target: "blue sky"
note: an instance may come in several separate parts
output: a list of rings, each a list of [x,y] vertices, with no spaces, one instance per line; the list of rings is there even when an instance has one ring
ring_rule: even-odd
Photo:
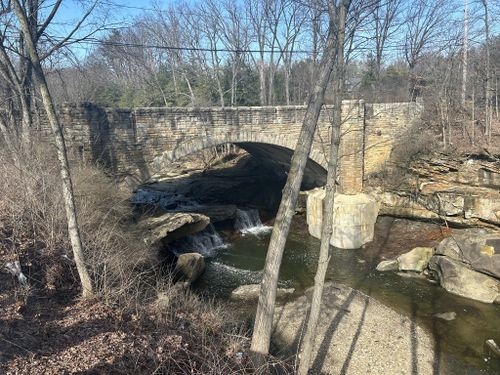
[[[179,0],[99,0],[100,7],[91,18],[98,23],[105,17],[106,21],[106,25],[110,28],[125,27],[131,25],[135,17],[145,12],[141,8],[152,9],[158,6],[164,9],[170,5],[179,3]],[[67,35],[68,32],[82,16],[84,9],[94,2],[91,0],[63,0],[61,7],[55,19],[51,31],[52,35],[61,37]],[[460,22],[462,14],[463,0],[450,0],[456,3],[455,11],[450,17]],[[480,20],[476,20],[476,26],[477,36],[482,40],[482,26]],[[85,46],[73,46],[78,50],[77,54],[81,57],[87,53]],[[92,25],[80,31],[78,35],[83,35],[95,26]],[[203,0],[180,0],[187,3],[195,3]],[[498,29],[493,22],[493,34]],[[101,32],[94,36],[100,37],[105,32]],[[412,0],[404,0],[410,4]],[[475,43],[471,39],[471,46]],[[494,0],[490,0],[492,5]],[[82,8],[82,4],[87,5]],[[52,3],[46,2],[50,5]]]

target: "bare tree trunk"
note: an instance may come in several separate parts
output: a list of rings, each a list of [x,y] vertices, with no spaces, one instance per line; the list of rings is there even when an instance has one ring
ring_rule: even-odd
[[[263,58],[258,64],[259,74],[260,95],[260,104],[261,106],[265,106],[267,104],[266,97],[265,66]]]
[[[32,125],[32,115],[30,106],[28,101],[29,99],[25,94],[27,93],[23,91],[19,93],[19,97],[21,106],[22,121],[22,125],[21,138],[23,146],[25,152],[29,152],[30,138],[31,129]]]
[[[447,146],[448,142],[446,129],[445,110],[445,106],[444,101],[445,100],[441,99],[439,104],[439,109],[441,120],[441,130],[442,134],[443,150],[447,150]]]
[[[310,365],[312,352],[320,311],[325,278],[330,258],[329,252],[330,246],[330,242],[333,231],[334,207],[336,188],[335,184],[337,175],[338,153],[340,141],[340,128],[342,120],[342,100],[344,84],[344,56],[345,22],[350,0],[342,2],[338,7],[334,5],[330,5],[330,17],[335,19],[337,42],[336,68],[334,74],[334,108],[330,149],[329,156],[325,198],[323,208],[323,214],[320,249],[317,270],[314,281],[314,287],[310,311],[305,335],[301,347],[300,353],[298,375],[307,375]]]
[[[15,161],[17,159],[17,155],[14,144],[13,145],[12,139],[15,139],[9,130],[9,128],[0,114],[0,132],[2,135],[4,139],[5,144],[10,154]]]
[[[270,57],[269,66],[269,72],[267,87],[268,91],[267,98],[267,105],[274,105],[275,100],[274,83],[275,68],[274,61],[273,52],[272,52]]]
[[[491,83],[490,44],[489,21],[488,0],[482,0],[484,11],[485,36],[486,62],[485,60],[486,68],[486,74],[485,97],[485,102],[486,106],[485,111],[485,135],[487,138],[488,146],[491,142],[491,90]]]
[[[217,84],[219,95],[219,103],[221,107],[225,107],[224,94],[224,92],[219,78],[217,75],[216,81],[217,79]]]
[[[236,104],[236,97],[238,82],[237,78],[238,74],[239,65],[240,59],[239,55],[237,55],[233,62],[232,71],[231,92],[231,106],[235,106]]]
[[[290,105],[291,100],[290,99],[290,75],[291,77],[290,67],[288,63],[286,63],[285,66],[285,91],[286,105]]]
[[[472,128],[472,144],[474,147],[475,143],[475,87],[473,84],[472,91],[472,112],[471,116]]]
[[[324,96],[334,65],[336,52],[334,31],[330,21],[330,27],[327,45],[321,61],[320,72],[317,82],[311,94],[299,137],[299,141],[293,155],[287,181],[283,190],[282,198],[273,229],[268,249],[260,291],[252,339],[251,350],[256,364],[264,364],[264,358],[268,353],[269,349],[278,276],[285,244],[301,184],[305,167],[311,148],[317,123],[324,101]]]
[[[191,105],[194,106],[195,106],[196,99],[190,82],[185,73],[183,73],[183,76],[185,80],[188,87],[188,88],[190,95]]]
[[[463,41],[462,62],[462,95],[461,100],[462,98],[462,105],[464,109],[466,105],[466,95],[467,79],[468,57],[467,58],[468,50],[468,0],[464,0],[464,37]]]
[[[497,121],[499,117],[498,97],[498,81],[497,72],[495,72],[495,116]]]
[[[83,297],[90,297],[93,293],[92,283],[85,264],[80,233],[77,220],[73,189],[65,143],[61,125],[51,96],[34,42],[30,30],[26,14],[23,9],[18,0],[13,0],[16,14],[26,41],[26,47],[28,51],[35,77],[39,86],[44,106],[53,132],[57,149],[57,153],[60,164],[60,169],[62,184],[62,189],[66,212],[68,228],[72,248],[77,269],[82,285],[83,292],[82,293]]]

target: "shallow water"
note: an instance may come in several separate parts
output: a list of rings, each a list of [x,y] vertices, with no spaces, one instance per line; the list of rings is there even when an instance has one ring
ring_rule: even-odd
[[[363,249],[355,250],[332,249],[332,258],[327,278],[360,290],[413,319],[435,335],[437,358],[434,368],[434,374],[500,374],[500,360],[486,357],[484,346],[485,340],[492,339],[500,343],[500,306],[484,304],[451,295],[439,287],[425,280],[401,277],[393,273],[381,273],[374,269],[380,259],[407,251],[414,247],[432,243],[432,237],[425,238],[424,233],[429,234],[434,229],[431,225],[390,218],[378,218],[375,240]],[[243,284],[258,283],[261,277],[270,234],[261,232],[258,236],[248,235],[234,239],[227,248],[221,249],[208,260],[207,270],[197,285],[199,289],[222,298],[228,297],[232,289]],[[312,285],[318,255],[319,241],[300,230],[292,229],[288,239],[279,278],[280,286],[295,287],[298,295],[306,288]],[[433,318],[433,314],[454,311],[457,315],[455,320],[449,321]]]

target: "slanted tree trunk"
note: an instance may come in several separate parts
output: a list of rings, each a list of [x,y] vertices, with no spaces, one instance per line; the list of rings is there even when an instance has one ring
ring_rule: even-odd
[[[345,0],[338,6],[330,4],[330,17],[335,20],[338,51],[337,51],[334,75],[334,109],[332,125],[331,143],[330,145],[325,197],[323,208],[320,250],[317,270],[314,281],[314,286],[312,299],[306,331],[301,347],[299,358],[299,364],[298,375],[307,375],[310,366],[312,353],[321,306],[325,278],[330,258],[330,242],[333,231],[334,207],[336,188],[335,184],[337,175],[338,154],[340,141],[340,128],[342,120],[342,100],[344,85],[344,53],[345,27],[346,15],[350,4],[350,0]]]
[[[80,233],[77,220],[75,203],[72,183],[64,138],[61,125],[55,109],[55,106],[50,93],[40,61],[39,55],[34,43],[34,39],[31,33],[25,11],[22,7],[18,0],[13,0],[16,15],[19,21],[22,32],[24,36],[28,53],[33,69],[34,75],[39,87],[44,107],[54,135],[59,163],[62,183],[62,190],[66,213],[67,218],[68,230],[77,269],[82,285],[83,292],[82,293],[83,297],[88,297],[93,294],[93,290],[91,280],[85,264]]]
[[[327,44],[319,67],[320,73],[313,91],[310,96],[306,112],[299,137],[299,141],[293,155],[287,181],[283,190],[282,197],[269,244],[260,291],[252,339],[251,348],[255,363],[259,365],[264,363],[264,357],[268,354],[273,320],[277,284],[279,271],[285,244],[307,161],[310,152],[317,123],[324,100],[325,91],[334,67],[336,52],[336,40],[331,20],[330,25]]]

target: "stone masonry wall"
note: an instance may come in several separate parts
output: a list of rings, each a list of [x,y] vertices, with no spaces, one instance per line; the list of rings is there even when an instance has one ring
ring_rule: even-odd
[[[412,102],[410,103],[383,103],[367,104],[366,108],[364,142],[365,146],[364,169],[365,176],[382,170],[385,164],[389,159],[395,140],[415,122],[419,117],[422,109],[420,105]]]
[[[304,106],[202,108],[151,108],[121,109],[101,108],[89,103],[64,105],[60,110],[67,144],[73,157],[99,161],[117,176],[133,176],[137,183],[144,182],[157,173],[168,163],[200,150],[226,143],[244,143],[253,142],[280,146],[293,150],[297,144],[302,121],[306,110]],[[406,103],[365,105],[363,101],[343,101],[343,122],[341,132],[339,183],[343,194],[354,194],[362,191],[364,174],[376,171],[387,160],[395,135],[418,115],[415,105]],[[321,113],[310,157],[313,161],[326,168],[331,125],[332,108],[326,105]]]

